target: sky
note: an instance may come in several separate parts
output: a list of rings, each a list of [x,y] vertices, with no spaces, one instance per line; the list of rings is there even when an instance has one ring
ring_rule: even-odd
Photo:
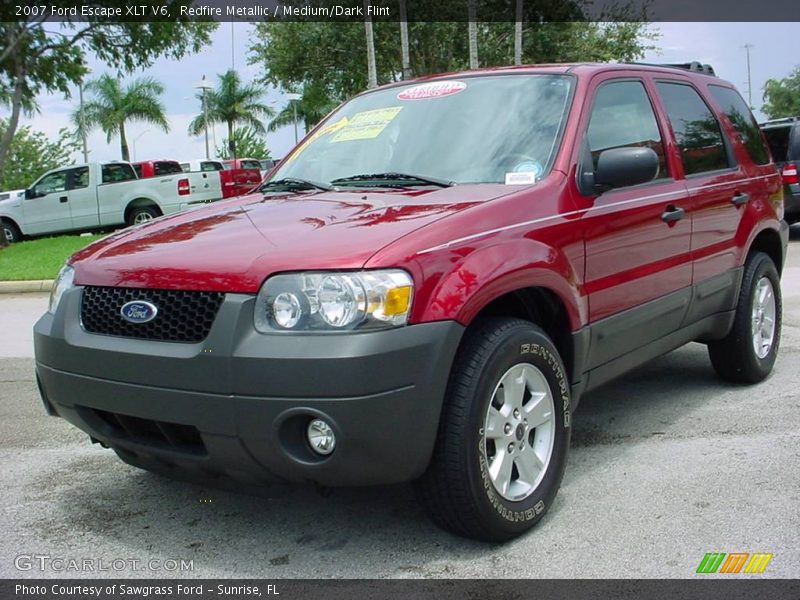
[[[796,23],[753,23],[747,22],[725,23],[663,23],[651,24],[651,29],[659,32],[658,51],[648,53],[641,62],[669,63],[695,60],[712,65],[719,76],[735,84],[747,100],[747,63],[744,45],[751,44],[750,54],[752,87],[752,101],[758,120],[765,117],[758,109],[762,106],[762,89],[766,79],[786,77],[800,61],[786,46],[796,33]],[[212,80],[233,65],[245,81],[256,79],[262,73],[259,65],[247,65],[248,49],[254,30],[252,25],[244,23],[222,23],[213,36],[211,45],[199,53],[178,61],[162,59],[140,73],[156,78],[166,86],[166,92],[163,98],[171,130],[168,134],[146,124],[131,122],[126,129],[133,160],[168,158],[181,160],[204,157],[204,136],[189,136],[187,132],[188,123],[202,110],[195,87],[204,75]],[[59,128],[69,126],[69,114],[77,108],[78,95],[75,89],[71,99],[58,95],[43,95],[38,98],[40,112],[32,118],[22,117],[21,124],[31,126],[55,139]],[[88,136],[89,160],[101,161],[119,159],[119,139],[114,137],[109,145],[99,129]],[[266,140],[273,157],[282,157],[294,144],[294,129],[286,127],[274,133],[268,133]],[[264,99],[278,111],[287,104],[282,91],[269,88]],[[211,135],[211,149],[213,154],[213,138],[220,147],[226,134],[224,126],[217,125]],[[91,77],[106,72],[115,73],[103,64],[90,58]],[[9,112],[6,107],[0,107],[0,116],[7,117]]]

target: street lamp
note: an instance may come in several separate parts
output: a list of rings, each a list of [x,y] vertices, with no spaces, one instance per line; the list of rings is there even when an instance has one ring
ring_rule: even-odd
[[[294,128],[295,145],[297,145],[298,141],[297,116],[297,110],[296,108],[297,102],[302,96],[298,93],[287,93],[285,96],[288,101],[292,103]]]
[[[208,117],[206,97],[206,90],[213,89],[213,85],[207,81],[204,74],[201,80],[193,88],[202,90],[202,95],[201,99],[204,118],[205,153],[207,161],[210,157],[209,149],[208,126]]]
[[[151,129],[147,129],[139,134],[133,138],[132,145],[133,155],[133,159],[135,162],[136,158],[136,141],[144,135],[152,131]]]

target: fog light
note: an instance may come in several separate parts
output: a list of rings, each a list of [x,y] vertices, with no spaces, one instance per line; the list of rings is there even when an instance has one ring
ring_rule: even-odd
[[[307,428],[307,437],[310,445],[313,451],[321,455],[328,455],[332,453],[335,447],[335,436],[330,425],[323,420],[319,419],[313,419],[309,424]]]

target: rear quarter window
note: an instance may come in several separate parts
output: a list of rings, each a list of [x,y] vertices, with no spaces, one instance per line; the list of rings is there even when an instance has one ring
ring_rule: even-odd
[[[174,174],[178,174],[183,172],[180,164],[176,162],[168,161],[164,161],[160,162],[156,162],[154,165],[154,172],[156,176],[160,176]]]
[[[752,113],[746,103],[736,90],[729,88],[710,84],[709,89],[713,97],[719,104],[723,112],[731,122],[752,161],[757,164],[761,165],[770,163],[770,156],[761,136],[758,125]]]
[[[102,165],[102,183],[115,183],[137,179],[137,174],[133,167],[129,164],[123,163],[114,163],[110,164]]]
[[[785,162],[789,160],[789,153],[792,127],[788,126],[773,126],[765,127],[763,131],[774,160],[779,163]]]

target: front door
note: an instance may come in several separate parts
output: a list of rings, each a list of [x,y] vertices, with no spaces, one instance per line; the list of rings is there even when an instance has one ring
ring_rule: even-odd
[[[58,231],[68,230],[72,228],[67,187],[67,178],[68,170],[61,170],[46,175],[33,185],[23,203],[24,233],[32,235]]]
[[[678,329],[688,306],[692,276],[690,200],[683,182],[676,179],[667,156],[668,136],[664,134],[665,124],[656,117],[648,83],[632,74],[631,78],[603,80],[596,85],[583,140],[583,155],[577,173],[593,172],[600,154],[605,150],[623,147],[649,147],[659,156],[659,172],[652,182],[598,193],[582,189],[576,203],[588,208],[582,217],[586,252],[585,286],[588,297],[592,337],[588,369],[599,366]]]

